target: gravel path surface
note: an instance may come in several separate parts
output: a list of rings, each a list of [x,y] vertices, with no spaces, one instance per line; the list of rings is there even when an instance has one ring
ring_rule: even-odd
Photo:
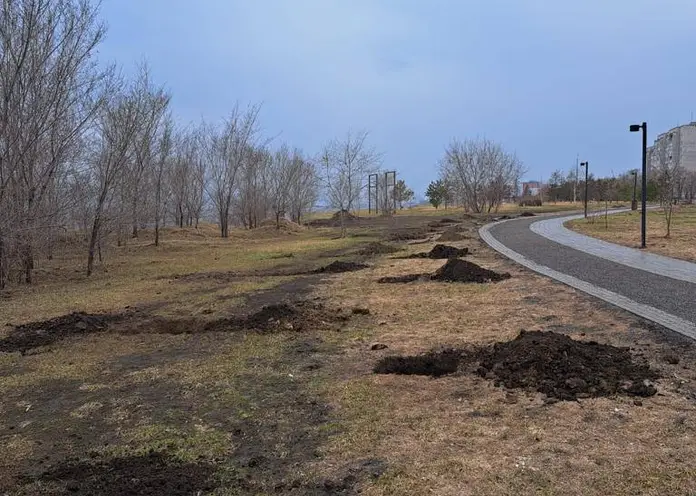
[[[546,223],[543,237],[530,229],[531,224],[547,221],[536,218],[525,218],[484,226],[481,231],[482,238],[494,248],[524,265],[603,299],[696,339],[696,284],[687,281],[694,273],[683,272],[685,266],[679,261],[681,279],[676,279],[599,257],[551,240],[553,233]],[[554,277],[553,272],[571,277]],[[584,282],[582,284],[573,284],[572,280]],[[677,324],[668,325],[671,319]],[[556,226],[562,226],[562,222],[556,222]],[[565,235],[559,229],[559,237]]]

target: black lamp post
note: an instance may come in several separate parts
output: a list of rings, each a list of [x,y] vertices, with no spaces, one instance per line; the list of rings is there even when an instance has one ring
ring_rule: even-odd
[[[642,138],[642,192],[641,205],[642,209],[641,220],[641,248],[646,248],[646,235],[647,213],[646,209],[647,197],[647,123],[645,122],[639,125],[630,125],[630,132],[638,132],[642,129],[643,134]]]
[[[629,173],[634,176],[634,184],[632,201],[631,206],[631,210],[635,211],[636,209],[637,211],[637,201],[636,197],[637,185],[637,170],[633,170]]]
[[[580,162],[580,166],[585,168],[585,184],[584,207],[584,217],[587,218],[588,212],[588,173],[589,165],[588,161]]]

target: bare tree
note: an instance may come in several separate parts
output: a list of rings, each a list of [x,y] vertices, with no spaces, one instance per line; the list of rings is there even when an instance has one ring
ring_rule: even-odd
[[[674,202],[677,201],[680,186],[683,182],[684,173],[683,169],[670,159],[666,160],[660,160],[655,172],[658,194],[663,211],[666,225],[666,237],[669,238],[671,234],[671,226]]]
[[[3,0],[0,4],[0,288],[5,286],[10,271],[11,255],[20,262],[26,282],[31,283],[34,264],[36,237],[48,232],[46,226],[52,226],[60,211],[59,205],[50,203],[60,199],[55,185],[70,162],[75,162],[81,141],[101,104],[99,88],[110,69],[99,69],[95,60],[95,49],[102,39],[105,31],[103,25],[97,21],[97,10],[92,3],[80,0]]]
[[[339,209],[341,222],[341,233],[345,235],[345,215],[354,210],[361,196],[366,176],[378,169],[382,157],[367,143],[368,134],[365,130],[356,133],[348,132],[344,139],[335,139],[324,145],[319,160],[323,169],[327,199],[332,207]]]
[[[130,197],[130,205],[132,232],[132,237],[138,238],[138,227],[141,220],[141,206],[144,194],[142,187],[143,182],[156,160],[156,143],[165,114],[171,98],[162,87],[156,87],[151,80],[149,69],[146,64],[142,64],[139,69],[139,74],[134,88],[141,107],[137,134],[133,143],[133,157],[129,165],[127,173],[127,181],[124,181],[124,189]]]
[[[158,142],[157,157],[155,168],[154,186],[155,190],[155,210],[154,214],[155,220],[155,246],[159,246],[160,234],[160,220],[164,217],[163,199],[166,195],[165,190],[167,186],[165,173],[171,162],[172,139],[173,131],[173,123],[171,116],[167,115],[163,121],[162,132]]]
[[[446,149],[445,156],[441,164],[441,171],[442,179],[451,183],[466,208],[478,213],[495,211],[505,198],[513,195],[521,176],[524,172],[524,167],[516,155],[505,151],[501,145],[487,139],[469,140],[461,141],[454,139]]]
[[[305,158],[299,150],[296,150],[293,155],[293,165],[297,170],[292,176],[288,194],[288,203],[287,207],[290,212],[291,218],[294,222],[301,223],[303,216],[312,210],[318,200],[319,194],[319,178],[314,164]]]
[[[93,219],[88,250],[87,269],[87,276],[93,273],[95,252],[105,221],[104,215],[112,200],[115,191],[123,180],[129,163],[134,158],[133,143],[147,114],[148,108],[147,99],[135,85],[125,92],[112,91],[111,98],[104,107],[100,117],[94,144],[94,179],[96,183]]]
[[[253,150],[252,146],[258,134],[257,121],[260,108],[257,104],[248,108],[246,112],[242,112],[236,106],[220,130],[209,126],[205,133],[206,145],[206,158],[209,164],[211,188],[210,196],[216,208],[220,225],[221,236],[225,238],[229,236],[230,215],[234,197],[237,187],[237,179],[238,173],[249,153]]]

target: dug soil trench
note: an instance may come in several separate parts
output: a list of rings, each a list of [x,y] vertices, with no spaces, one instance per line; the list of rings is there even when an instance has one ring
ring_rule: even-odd
[[[193,334],[207,332],[257,331],[262,333],[289,331],[300,332],[309,329],[338,329],[353,316],[368,314],[360,311],[329,308],[320,303],[302,300],[291,303],[282,303],[267,305],[255,312],[245,315],[207,321],[199,318],[170,318],[149,314],[138,309],[130,309],[121,313],[107,314],[96,314],[74,313],[45,321],[36,322],[18,326],[12,329],[7,336],[0,340],[0,352],[19,352],[23,354],[40,347],[52,345],[65,339],[101,332],[109,332],[121,334]]]

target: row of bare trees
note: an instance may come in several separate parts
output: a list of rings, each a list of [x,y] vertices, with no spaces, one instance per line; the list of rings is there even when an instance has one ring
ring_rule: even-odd
[[[176,124],[170,112],[171,95],[164,87],[155,84],[145,63],[133,78],[122,77],[113,66],[106,67],[96,61],[97,49],[105,34],[95,4],[86,0],[0,0],[0,290],[13,280],[31,283],[36,257],[51,257],[57,239],[74,236],[85,241],[86,273],[92,274],[107,239],[123,245],[146,227],[154,229],[156,246],[160,241],[161,229],[168,221],[178,226],[197,226],[209,208],[214,210],[223,237],[228,236],[231,223],[255,228],[265,218],[275,218],[277,224],[286,215],[298,221],[316,204],[320,182],[315,164],[300,151],[283,144],[275,147],[261,136],[258,119],[259,107],[235,108],[221,124],[204,123],[183,127]]]

